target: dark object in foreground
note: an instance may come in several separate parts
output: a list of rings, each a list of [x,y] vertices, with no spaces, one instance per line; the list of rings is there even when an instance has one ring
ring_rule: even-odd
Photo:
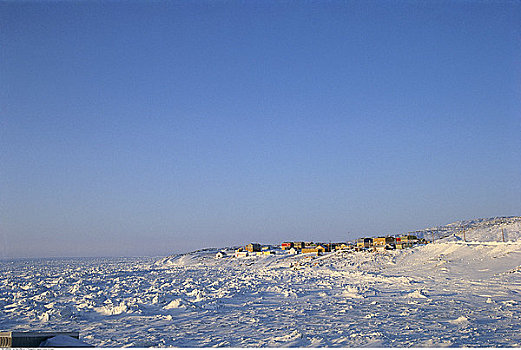
[[[79,332],[0,332],[0,347],[4,348],[11,347],[75,347],[92,347],[92,346],[79,340]]]

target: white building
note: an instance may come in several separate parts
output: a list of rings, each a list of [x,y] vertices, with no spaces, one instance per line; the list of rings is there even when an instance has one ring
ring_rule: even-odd
[[[249,255],[248,251],[236,251],[235,253],[235,257],[237,258],[242,257],[247,257]]]
[[[299,251],[293,247],[291,248],[287,251],[289,253],[287,254],[292,254],[294,255],[299,253]]]

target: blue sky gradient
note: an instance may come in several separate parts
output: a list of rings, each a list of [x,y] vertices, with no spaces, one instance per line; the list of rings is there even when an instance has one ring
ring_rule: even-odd
[[[481,2],[477,1],[236,1],[30,2],[0,2],[0,116],[1,138],[0,257],[55,256],[160,255],[211,246],[243,244],[253,241],[277,243],[286,239],[343,241],[365,235],[398,233],[471,218],[521,214],[521,3],[512,1]]]

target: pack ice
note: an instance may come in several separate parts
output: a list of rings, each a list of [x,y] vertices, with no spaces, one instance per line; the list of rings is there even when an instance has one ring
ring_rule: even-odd
[[[424,231],[430,234],[443,232],[432,244],[401,251],[369,252],[336,252],[317,257],[305,254],[291,255],[279,252],[275,255],[215,258],[216,250],[211,249],[160,259],[147,258],[31,259],[2,261],[0,283],[0,330],[79,331],[83,341],[99,347],[242,347],[247,346],[270,347],[438,347],[442,346],[459,347],[521,347],[521,217],[473,220]],[[463,238],[461,228],[466,230]]]

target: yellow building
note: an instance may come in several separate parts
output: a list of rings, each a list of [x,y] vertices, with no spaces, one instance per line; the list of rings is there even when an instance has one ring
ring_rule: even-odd
[[[317,245],[319,246],[303,248],[301,251],[303,253],[315,253],[320,254],[326,251],[326,250],[323,246]]]
[[[358,240],[357,238],[356,245],[357,249],[370,248],[373,246],[373,239],[371,238],[359,238]]]
[[[374,238],[373,243],[375,250],[395,249],[396,241],[394,237],[390,237],[388,236],[386,237],[380,237]]]
[[[257,243],[251,243],[245,246],[245,250],[249,252],[260,252],[261,250],[261,245]]]

